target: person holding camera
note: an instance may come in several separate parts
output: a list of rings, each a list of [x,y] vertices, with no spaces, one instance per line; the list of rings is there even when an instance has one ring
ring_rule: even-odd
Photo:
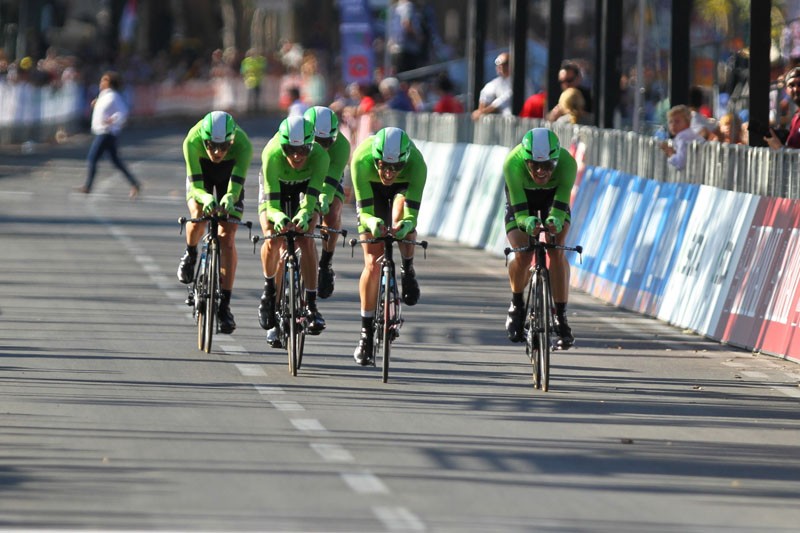
[[[798,111],[793,115],[787,136],[783,130],[783,132],[774,128],[767,128],[763,138],[769,147],[776,150],[785,147],[787,148],[800,149],[800,67],[794,67],[785,76],[785,91],[792,100],[798,107]],[[753,133],[752,123],[750,130]]]

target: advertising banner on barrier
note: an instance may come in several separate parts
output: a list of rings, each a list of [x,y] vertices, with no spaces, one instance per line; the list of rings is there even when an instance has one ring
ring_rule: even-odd
[[[451,193],[452,185],[455,178],[452,161],[457,161],[464,149],[462,144],[461,148],[452,144],[413,140],[427,164],[427,177],[418,220],[418,227],[421,232],[430,235],[441,235],[443,222],[447,219],[449,211],[449,205],[446,200]]]
[[[453,231],[458,240],[473,246],[483,246],[499,237],[505,244],[505,233],[503,219],[505,203],[503,165],[509,152],[509,148],[498,146],[480,146],[474,145],[470,148],[480,148],[476,154],[464,157],[458,170],[461,177],[454,201],[455,206],[463,206],[465,215],[457,226],[447,228]]]
[[[785,286],[779,278],[785,263],[790,260],[797,262],[797,257],[785,258],[786,251],[789,247],[792,232],[787,229],[796,224],[793,202],[787,199],[769,198],[760,198],[752,223],[746,234],[744,246],[740,259],[735,266],[731,289],[725,301],[720,319],[713,337],[742,347],[757,347],[763,339],[762,329],[772,302],[777,296],[777,289]],[[777,320],[772,330],[775,334],[781,327]],[[784,313],[787,321],[789,315]]]
[[[658,309],[652,314],[675,325],[709,335],[713,334],[722,311],[723,302],[730,289],[733,276],[732,268],[739,260],[745,239],[741,237],[749,227],[759,200],[753,195],[722,190],[702,185],[698,191],[695,206],[688,221],[684,226],[684,240],[674,255],[675,259]]]
[[[637,238],[631,245],[626,247],[629,260],[622,282],[625,289],[623,298],[617,300],[618,305],[650,315],[654,315],[665,293],[665,287],[673,271],[673,266],[676,261],[677,251],[684,239],[684,228],[695,203],[698,187],[690,184],[666,183],[648,180],[641,209],[642,213],[641,220],[636,228]]]
[[[765,199],[764,219],[758,222],[765,227],[771,227],[773,236],[769,239],[774,246],[765,246],[768,250],[757,254],[763,256],[773,255],[773,260],[769,262],[769,270],[764,273],[760,302],[755,311],[757,323],[754,329],[755,338],[748,341],[748,345],[752,344],[755,348],[769,353],[788,356],[795,359],[800,359],[800,332],[798,327],[800,298],[800,229],[800,202],[786,199]]]

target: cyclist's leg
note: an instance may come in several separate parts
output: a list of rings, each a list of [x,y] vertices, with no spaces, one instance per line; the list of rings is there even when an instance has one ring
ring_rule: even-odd
[[[568,324],[566,313],[567,302],[568,304],[570,270],[566,255],[563,250],[549,250],[548,255],[550,263],[549,269],[553,298],[556,308],[556,318],[558,325],[558,334],[561,340],[560,344],[562,348],[569,348],[574,342],[574,337]],[[565,245],[570,226],[569,222],[565,222],[562,230],[556,237],[556,243],[560,245]]]
[[[301,251],[300,264],[301,275],[305,286],[306,315],[308,322],[308,333],[312,334],[316,334],[322,331],[326,326],[325,321],[318,309],[316,301],[317,297],[317,273],[318,257],[316,244],[314,240],[310,238],[297,238],[297,244]],[[309,225],[310,228],[315,228],[319,220],[319,214],[315,213],[311,218]]]
[[[383,252],[383,244],[362,244],[364,259],[364,265],[359,282],[360,310],[361,321],[362,325],[358,344],[354,353],[354,357],[357,363],[363,366],[371,364],[374,359],[373,346],[374,321],[381,268],[379,259]],[[361,233],[361,239],[373,237],[370,233]]]
[[[221,287],[224,290],[232,290],[234,283],[238,260],[238,254],[235,242],[235,236],[238,228],[237,224],[230,222],[221,222],[219,226],[220,249],[221,255],[220,267]]]
[[[262,328],[268,330],[275,326],[275,310],[277,290],[277,275],[283,241],[279,239],[268,239],[263,242],[260,252],[262,267],[265,283],[258,310],[259,323]],[[275,234],[273,223],[268,219],[266,211],[262,211],[258,214],[263,235],[267,236]]]
[[[508,265],[508,273],[512,299],[508,311],[506,322],[506,328],[509,339],[513,342],[522,342],[524,338],[523,332],[525,317],[525,307],[524,294],[530,279],[530,265],[532,258],[532,252],[520,253],[514,254]],[[515,227],[507,232],[507,238],[511,247],[515,248],[527,246],[530,236]]]
[[[412,306],[418,302],[420,295],[420,291],[418,282],[416,278],[413,262],[415,249],[414,245],[399,243],[399,248],[402,260],[401,267],[402,295],[403,300],[407,305]],[[392,207],[392,226],[395,227],[404,216],[405,204],[405,198],[401,193],[395,197]],[[415,240],[417,236],[416,228],[404,237],[410,240]]]
[[[338,239],[339,234],[334,232],[330,232],[327,239],[323,241],[319,263],[318,282],[318,293],[320,298],[327,298],[331,296],[334,290],[335,280],[335,273],[332,264],[332,259]],[[323,225],[331,228],[337,230],[341,229],[341,224],[342,200],[338,190],[337,190],[328,213],[323,218]]]
[[[188,284],[192,281],[194,274],[194,268],[197,257],[197,245],[201,239],[206,229],[206,223],[197,223],[187,222],[185,227],[186,245],[186,249],[180,259],[177,272],[177,276],[180,282]],[[202,205],[198,204],[194,199],[188,199],[187,204],[190,214],[190,218],[199,218],[202,214]]]

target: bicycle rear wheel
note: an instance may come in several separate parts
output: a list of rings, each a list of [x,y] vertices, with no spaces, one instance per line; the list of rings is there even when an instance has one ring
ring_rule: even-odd
[[[217,313],[219,293],[219,249],[213,241],[209,245],[205,276],[207,281],[206,288],[206,295],[204,319],[204,345],[202,349],[209,354],[211,350],[213,336],[216,330]]]

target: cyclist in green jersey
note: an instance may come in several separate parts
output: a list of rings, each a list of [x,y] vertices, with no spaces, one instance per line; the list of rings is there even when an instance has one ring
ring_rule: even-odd
[[[317,225],[318,219],[315,209],[320,195],[333,196],[334,190],[331,184],[326,184],[324,180],[330,164],[328,153],[314,141],[314,126],[302,116],[295,115],[282,120],[278,131],[266,145],[262,153],[262,168],[259,183],[259,218],[264,236],[291,230],[305,232]],[[283,243],[278,240],[267,239],[262,246],[261,255],[265,284],[259,307],[259,322],[262,328],[268,330],[267,340],[274,347],[280,347],[275,326],[276,280]],[[316,336],[327,326],[317,307],[317,250],[313,239],[300,237],[296,242],[301,251],[300,268],[306,291],[306,314],[309,324],[306,332]]]
[[[512,247],[527,246],[530,236],[537,236],[542,223],[555,235],[557,244],[564,246],[570,225],[570,199],[577,172],[577,163],[566,149],[562,148],[555,133],[546,128],[534,128],[525,134],[521,143],[511,150],[505,161],[503,169],[506,195],[505,217],[507,237]],[[524,307],[523,292],[529,281],[532,252],[516,254],[509,263],[508,272],[512,294],[512,299],[506,322],[507,333],[512,342],[524,342]],[[569,266],[563,250],[548,250],[553,297],[556,308],[558,343],[560,348],[567,349],[575,342],[567,320],[566,313],[569,291]],[[539,216],[545,217],[543,223]]]
[[[247,135],[235,122],[231,115],[222,111],[212,111],[191,128],[183,142],[183,151],[186,167],[186,197],[189,210],[192,218],[222,210],[230,217],[241,220],[244,204],[244,182],[252,157],[252,145]],[[229,335],[237,327],[230,309],[230,301],[238,259],[235,241],[237,225],[223,220],[219,225],[220,253],[221,302],[218,311],[219,330]],[[197,245],[205,231],[206,223],[186,223],[186,250],[180,260],[177,275],[180,282],[187,284],[192,281],[197,257]]]
[[[404,131],[394,127],[387,127],[364,140],[354,151],[351,164],[351,172],[358,213],[358,230],[363,239],[383,236],[388,232],[400,239],[415,239],[417,219],[427,175],[427,167],[422,155]],[[364,268],[360,277],[359,288],[361,307],[361,334],[354,356],[357,363],[363,366],[373,364],[372,327],[380,275],[379,259],[383,252],[382,243],[362,244],[364,255]],[[403,302],[412,307],[419,300],[420,292],[413,265],[414,245],[400,243],[399,247],[402,258],[401,274]]]
[[[344,170],[349,160],[351,145],[347,138],[338,132],[338,119],[336,115],[330,108],[322,106],[315,106],[310,108],[304,113],[304,117],[314,125],[315,142],[327,150],[330,160],[329,167],[324,181],[334,189],[334,194],[332,198],[325,194],[320,194],[316,210],[322,215],[323,225],[337,230],[341,229],[342,224],[341,215],[344,199],[343,178]],[[338,238],[338,233],[330,232],[327,240],[323,241],[318,273],[318,296],[323,299],[330,297],[334,290],[335,274],[331,262]]]

